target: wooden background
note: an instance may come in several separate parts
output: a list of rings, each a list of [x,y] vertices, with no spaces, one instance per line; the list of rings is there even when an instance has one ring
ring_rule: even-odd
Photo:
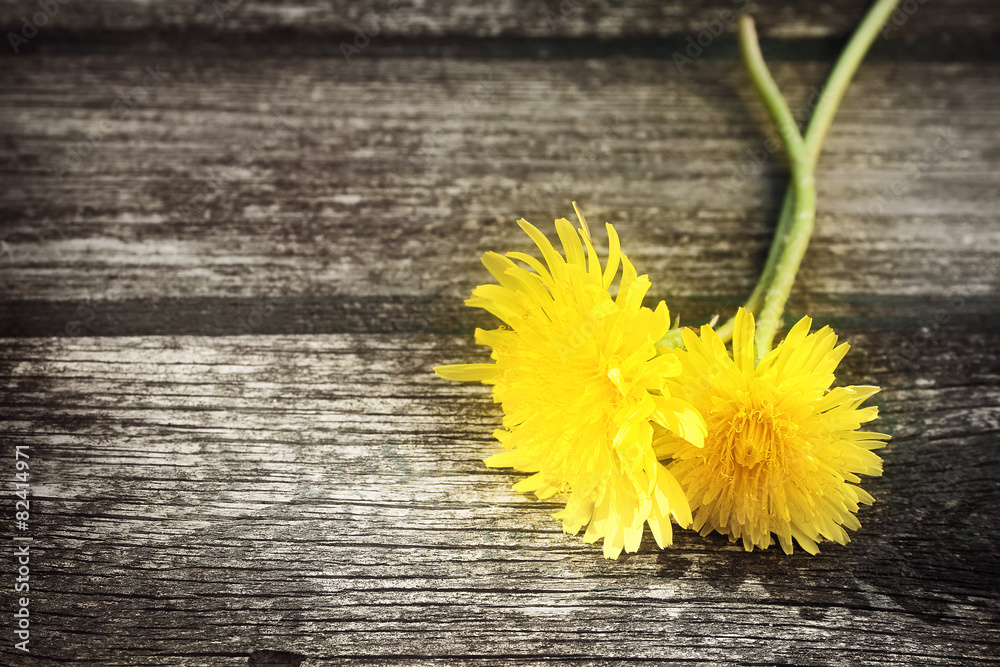
[[[633,261],[688,324],[730,312],[752,288],[768,245],[787,176],[778,155],[761,152],[771,134],[726,33],[679,69],[672,55],[742,2],[629,0],[382,2],[92,0],[67,2],[15,55],[7,37],[0,69],[0,336],[0,474],[5,480],[0,663],[34,665],[594,664],[610,660],[762,664],[981,665],[1000,656],[1000,391],[1000,225],[1000,7],[992,0],[914,1],[867,59],[843,104],[820,161],[818,227],[788,313],[833,325],[852,346],[839,381],[881,384],[879,429],[891,433],[883,477],[864,484],[877,499],[849,546],[825,545],[821,556],[745,553],[722,538],[678,531],[674,548],[659,552],[647,534],[640,552],[611,562],[549,517],[557,507],[512,492],[517,476],[483,467],[500,416],[484,387],[441,382],[429,371],[434,364],[486,359],[471,332],[492,322],[460,302],[487,275],[477,261],[484,250],[530,249],[513,220],[523,215],[545,229],[577,199],[592,222],[613,220]],[[868,1],[818,2],[755,2],[765,55],[800,118]],[[14,445],[31,447],[31,657],[13,650]],[[26,0],[1,0],[2,32],[22,32],[40,5]]]

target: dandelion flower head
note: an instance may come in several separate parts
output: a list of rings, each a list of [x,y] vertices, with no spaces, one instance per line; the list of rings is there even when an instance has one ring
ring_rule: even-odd
[[[494,433],[506,451],[485,459],[486,464],[534,474],[516,484],[513,489],[545,499],[557,496],[566,500],[566,507],[555,515],[572,535],[587,525],[584,540],[591,543],[603,538],[604,557],[615,558],[623,551],[637,552],[646,522],[660,548],[672,542],[671,515],[683,526],[691,523],[690,509],[678,483],[655,456],[652,445],[652,422],[697,448],[706,434],[703,419],[689,404],[670,395],[663,383],[682,369],[676,353],[657,346],[671,325],[668,310],[662,300],[653,310],[641,304],[651,284],[645,275],[640,276],[622,251],[616,230],[608,223],[609,253],[603,269],[585,221],[577,210],[582,226],[576,231],[566,218],[555,222],[565,259],[539,230],[523,219],[517,223],[539,248],[545,263],[523,252],[487,253],[482,262],[499,283],[476,287],[466,305],[486,309],[507,325],[491,331],[476,330],[476,342],[491,347],[494,363],[437,367],[436,372],[445,379],[479,381],[493,386],[493,397],[504,409],[503,427]],[[616,297],[609,292],[621,268]]]
[[[811,318],[802,318],[776,348],[755,364],[753,316],[741,309],[736,319],[732,357],[717,334],[708,326],[702,327],[700,337],[690,330],[683,331],[684,350],[678,352],[684,371],[668,382],[670,392],[691,402],[702,412],[709,430],[702,448],[696,448],[668,433],[657,433],[656,447],[659,457],[673,459],[668,467],[685,490],[694,514],[693,528],[705,535],[714,530],[742,542],[746,551],[771,546],[773,532],[786,554],[793,551],[793,538],[806,552],[817,554],[822,537],[845,545],[849,540],[846,530],[861,527],[856,516],[860,503],[871,504],[874,498],[858,486],[859,474],[881,476],[882,460],[870,450],[882,447],[888,435],[858,430],[862,424],[877,418],[877,408],[860,405],[880,389],[866,386],[831,387],[835,370],[850,346],[837,344],[837,337],[828,326],[810,335]]]

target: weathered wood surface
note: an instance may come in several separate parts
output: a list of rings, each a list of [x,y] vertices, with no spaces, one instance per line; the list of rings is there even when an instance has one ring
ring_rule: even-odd
[[[616,60],[569,63],[361,60],[350,67],[331,59],[230,60],[55,57],[31,60],[0,72],[6,171],[2,210],[6,251],[0,258],[0,287],[18,310],[39,314],[40,323],[26,331],[11,331],[18,318],[5,318],[6,333],[49,335],[64,331],[67,307],[34,302],[134,300],[138,309],[152,298],[225,299],[225,311],[249,311],[260,299],[382,297],[407,299],[409,313],[457,304],[483,275],[478,259],[486,249],[530,247],[512,221],[522,215],[542,226],[570,212],[569,200],[578,199],[593,221],[614,220],[634,261],[653,277],[658,296],[736,302],[750,290],[768,245],[786,176],[777,154],[767,154],[767,126],[738,62],[706,62],[686,76],[658,60]],[[865,300],[891,310],[893,297],[993,299],[1000,275],[984,268],[1000,249],[998,156],[1000,71],[997,65],[873,63],[862,69],[846,100],[820,160],[818,229],[797,292],[824,301]],[[802,117],[828,68],[825,64],[775,64],[776,73]],[[149,67],[164,77],[130,110],[118,103]]]
[[[879,502],[861,512],[862,529],[849,546],[826,545],[820,557],[743,552],[722,539],[679,532],[675,548],[660,553],[647,537],[641,552],[610,563],[548,517],[556,508],[513,493],[515,476],[483,467],[499,415],[483,388],[440,382],[431,365],[483,359],[470,334],[491,321],[460,302],[486,276],[477,259],[486,249],[530,249],[512,222],[522,215],[545,227],[577,198],[593,222],[614,220],[634,263],[653,278],[654,293],[692,324],[733,309],[751,288],[766,251],[786,176],[776,153],[749,169],[771,134],[725,34],[679,72],[670,54],[737,2],[624,2],[476,3],[375,3],[239,2],[209,2],[69,1],[17,57],[8,52],[0,72],[0,460],[13,465],[13,445],[30,445],[32,458],[32,659],[13,653],[3,623],[3,664],[579,664],[614,660],[818,664],[982,664],[1000,656],[1000,366],[995,352],[1000,342],[1000,116],[1000,4],[985,0],[925,3],[877,46],[846,97],[820,161],[818,227],[790,311],[834,324],[852,346],[841,381],[881,384],[879,427],[892,434],[883,477],[866,483]],[[867,2],[820,3],[758,3],[759,23],[776,76],[800,116]],[[338,45],[375,16],[381,32],[348,63]],[[0,24],[15,29],[36,4],[0,0]],[[0,580],[4,619],[14,607],[6,560]]]
[[[96,31],[120,32],[188,30],[258,36],[269,31],[300,36],[338,34],[352,35],[359,28],[376,36],[419,38],[594,36],[605,38],[666,37],[698,33],[720,19],[731,24],[733,14],[750,6],[761,23],[763,35],[785,38],[808,38],[849,35],[870,5],[866,0],[843,0],[835,4],[795,1],[760,0],[752,3],[745,0],[614,0],[505,0],[479,3],[460,0],[425,2],[418,0],[328,0],[320,3],[306,0],[175,0],[169,3],[134,0],[95,0],[80,2],[64,1],[46,28],[87,36]],[[914,8],[902,12],[886,33],[887,39],[931,38],[933,42],[984,39],[997,34],[998,7],[990,0],[951,0],[947,2],[914,2]],[[38,11],[37,1],[0,0],[0,25],[20,27],[22,18]]]
[[[878,501],[860,513],[863,527],[848,546],[826,545],[820,556],[745,553],[722,538],[679,532],[675,548],[659,552],[648,535],[640,552],[611,563],[577,537],[562,535],[551,504],[529,500],[509,489],[516,476],[484,468],[480,459],[498,448],[488,435],[500,418],[484,388],[443,382],[427,372],[432,364],[484,356],[470,349],[469,337],[367,335],[17,339],[4,341],[5,460],[12,444],[31,445],[38,618],[37,656],[78,664],[245,664],[253,651],[278,650],[308,656],[310,664],[335,664],[353,658],[420,663],[433,656],[448,664],[513,664],[545,657],[558,664],[581,658],[860,664],[953,664],[994,659],[1000,638],[1000,567],[995,507],[1000,499],[1000,464],[994,448],[1000,413],[999,333],[953,329],[901,365],[898,360],[899,331],[843,332],[855,346],[845,363],[844,382],[882,382],[882,426],[892,432],[883,478],[865,482]]]

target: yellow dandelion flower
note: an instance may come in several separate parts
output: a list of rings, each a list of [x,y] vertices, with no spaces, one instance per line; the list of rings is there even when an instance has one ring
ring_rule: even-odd
[[[476,343],[492,347],[494,363],[454,365],[434,368],[444,379],[480,381],[493,386],[494,399],[504,409],[503,428],[494,432],[506,451],[485,459],[489,467],[509,467],[534,474],[513,486],[515,490],[545,499],[561,494],[567,506],[555,515],[571,535],[587,525],[584,540],[591,543],[603,538],[604,557],[615,558],[623,551],[637,552],[646,522],[660,548],[672,542],[671,515],[682,525],[690,524],[690,509],[679,485],[653,453],[651,423],[655,423],[700,447],[706,430],[702,418],[689,404],[670,396],[663,383],[681,371],[675,352],[655,347],[669,329],[669,312],[662,300],[654,310],[640,305],[650,285],[647,275],[640,276],[620,248],[620,241],[612,225],[608,224],[609,257],[603,270],[585,221],[577,210],[582,225],[577,232],[566,218],[554,222],[565,253],[565,260],[540,231],[522,218],[518,223],[539,248],[546,264],[525,253],[486,253],[482,262],[500,284],[480,285],[465,304],[489,311],[509,326],[475,333]],[[621,274],[615,298],[609,292],[621,266]]]
[[[741,309],[736,319],[731,357],[719,336],[708,326],[702,327],[700,339],[691,329],[682,334],[685,349],[678,352],[684,372],[668,381],[668,391],[687,400],[702,412],[709,430],[702,448],[696,448],[668,433],[657,433],[655,448],[659,457],[673,459],[668,467],[683,487],[694,513],[693,528],[705,535],[715,529],[734,542],[740,538],[746,551],[771,546],[773,532],[786,554],[793,551],[793,537],[805,551],[816,555],[821,537],[844,545],[850,540],[845,529],[857,530],[859,503],[872,504],[873,498],[858,486],[859,474],[881,476],[882,460],[871,450],[883,447],[888,435],[858,430],[861,424],[877,418],[877,408],[860,405],[880,389],[876,387],[854,386],[831,388],[835,370],[850,346],[837,344],[837,337],[828,326],[810,335],[811,318],[802,318],[779,345],[755,365],[753,316]]]

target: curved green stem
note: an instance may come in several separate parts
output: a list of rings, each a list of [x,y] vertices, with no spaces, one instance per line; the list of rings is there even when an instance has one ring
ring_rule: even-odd
[[[775,267],[774,276],[767,290],[757,323],[755,347],[758,359],[769,351],[780,322],[780,318],[811,235],[815,214],[815,183],[811,161],[793,115],[764,62],[760,49],[753,20],[749,15],[741,15],[738,24],[740,50],[755,88],[776,126],[791,164],[794,199],[794,209],[786,243]]]
[[[811,166],[815,168],[824,141],[840,103],[854,75],[876,36],[888,19],[900,0],[877,0],[866,15],[839,58],[818,100],[805,136],[805,152]],[[763,302],[768,285],[772,282],[779,258],[788,242],[788,236],[793,220],[794,189],[790,187],[784,199],[775,234],[762,274],[744,307],[752,313],[757,313]],[[725,341],[731,340],[735,319],[731,318],[715,330]]]

